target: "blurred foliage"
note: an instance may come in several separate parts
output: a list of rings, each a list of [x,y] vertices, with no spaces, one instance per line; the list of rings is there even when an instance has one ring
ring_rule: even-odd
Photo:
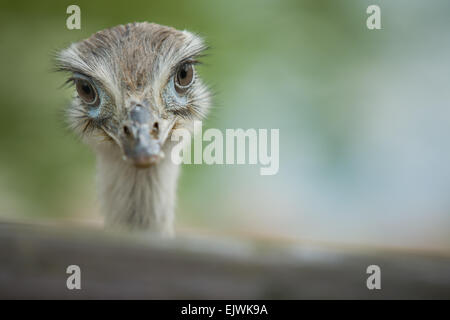
[[[309,1],[262,2],[258,1],[239,2],[183,1],[140,1],[111,3],[107,1],[76,1],[81,8],[82,20],[82,30],[67,30],[65,26],[66,10],[71,1],[36,2],[6,1],[1,6],[1,68],[4,75],[1,79],[0,93],[2,104],[0,119],[1,167],[7,183],[1,188],[8,189],[8,193],[19,195],[19,203],[25,205],[26,214],[63,215],[74,213],[66,205],[88,196],[93,190],[93,155],[65,130],[63,111],[70,98],[70,90],[59,88],[64,80],[63,75],[52,73],[52,53],[99,30],[112,26],[133,21],[151,21],[197,32],[205,37],[211,48],[201,72],[216,93],[215,109],[225,106],[226,90],[233,90],[233,81],[248,62],[262,55],[277,55],[280,61],[291,61],[292,72],[306,72],[315,77],[321,77],[320,72],[329,72],[329,68],[335,68],[334,59],[325,58],[331,50],[338,59],[352,59],[344,45],[362,37],[361,27],[356,29],[357,19],[343,19],[349,9],[332,1],[323,2]],[[213,112],[208,123],[211,127],[221,125],[220,111]],[[193,167],[183,181],[186,189],[194,177],[202,173]],[[322,121],[334,116],[323,109]],[[301,41],[293,41],[299,37],[299,33],[305,35]],[[267,78],[270,82],[270,71],[266,70]],[[236,110],[238,114],[246,110]]]

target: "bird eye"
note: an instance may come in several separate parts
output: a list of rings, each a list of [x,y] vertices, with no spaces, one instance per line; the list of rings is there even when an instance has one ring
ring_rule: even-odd
[[[99,102],[99,100],[97,92],[92,84],[88,81],[84,79],[77,79],[75,80],[76,88],[78,94],[83,101],[87,104],[91,105],[98,106]]]
[[[178,93],[184,93],[187,89],[192,83],[194,78],[194,70],[192,64],[189,63],[185,63],[179,67],[176,74],[175,79],[175,88]]]

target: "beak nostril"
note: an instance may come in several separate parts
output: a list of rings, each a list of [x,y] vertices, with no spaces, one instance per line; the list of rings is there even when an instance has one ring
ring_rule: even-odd
[[[159,123],[157,122],[156,121],[153,125],[153,131],[157,133],[159,130]]]
[[[131,131],[128,126],[125,125],[123,128],[123,131],[126,136],[130,136],[131,135]]]

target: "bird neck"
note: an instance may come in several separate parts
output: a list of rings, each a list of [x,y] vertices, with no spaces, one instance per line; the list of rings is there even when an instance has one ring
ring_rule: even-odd
[[[161,234],[168,235],[173,235],[174,208],[176,193],[176,188],[179,166],[172,163],[169,156],[163,159],[157,164],[145,169],[139,169],[123,160],[121,154],[116,151],[112,152],[103,150],[97,154],[98,175],[97,180],[102,211],[105,216],[105,222],[107,226],[129,229],[137,229],[154,231]],[[165,150],[166,154],[170,154],[170,150]]]

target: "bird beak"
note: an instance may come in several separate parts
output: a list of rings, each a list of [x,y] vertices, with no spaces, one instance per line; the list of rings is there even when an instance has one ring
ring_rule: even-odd
[[[129,112],[127,117],[122,126],[122,145],[125,159],[132,162],[137,168],[147,168],[152,165],[157,163],[164,155],[162,147],[172,126],[168,126],[168,121],[160,119],[151,113],[151,111],[141,105],[136,105]]]

